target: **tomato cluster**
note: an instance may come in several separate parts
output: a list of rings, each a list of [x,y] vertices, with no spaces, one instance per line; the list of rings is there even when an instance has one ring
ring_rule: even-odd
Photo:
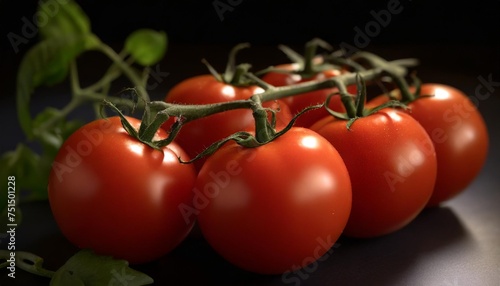
[[[327,253],[340,236],[370,238],[389,234],[409,225],[425,207],[436,206],[462,192],[477,175],[485,161],[488,145],[488,134],[480,113],[460,90],[441,84],[424,84],[415,100],[406,103],[408,109],[389,107],[373,110],[390,99],[386,95],[370,98],[363,109],[364,98],[357,101],[358,113],[348,121],[332,115],[324,108],[291,118],[308,106],[329,101],[331,110],[344,113],[347,109],[334,87],[262,103],[277,122],[266,127],[274,129],[276,136],[269,142],[248,146],[237,140],[229,140],[209,156],[195,162],[196,166],[179,161],[189,161],[209,146],[237,132],[245,131],[246,138],[262,131],[255,129],[252,109],[231,110],[190,121],[182,127],[172,143],[160,148],[152,148],[127,133],[118,117],[94,121],[77,130],[62,146],[53,166],[48,191],[53,214],[64,235],[77,246],[128,260],[133,263],[152,261],[172,251],[187,235],[196,221],[205,239],[220,255],[238,267],[257,273],[278,274],[296,270],[311,264]],[[262,82],[244,86],[231,84],[209,74],[186,79],[171,89],[164,102],[188,105],[196,105],[244,100],[264,92]],[[295,86],[308,81],[314,82],[353,72],[341,68],[321,72],[305,80],[294,74],[278,74],[271,72],[260,78],[269,84]],[[175,124],[182,124],[183,116],[171,116],[154,138],[165,138]],[[366,96],[364,88],[359,85],[353,91],[352,99]],[[125,118],[139,130],[140,120]],[[294,69],[292,63],[283,69]],[[298,121],[293,127],[288,122]]]

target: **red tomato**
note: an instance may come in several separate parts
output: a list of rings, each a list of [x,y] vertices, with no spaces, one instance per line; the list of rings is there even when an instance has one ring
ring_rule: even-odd
[[[453,87],[441,84],[430,83],[421,85],[421,95],[434,95],[430,97],[422,97],[410,103],[408,113],[422,125],[433,141],[436,152],[438,167],[436,185],[428,206],[435,206],[454,197],[463,191],[476,177],[484,165],[487,156],[489,136],[484,120],[478,110],[463,92]],[[371,100],[370,105],[375,106],[387,101],[387,96],[381,95]]]
[[[198,222],[203,235],[212,247],[223,257],[240,268],[257,273],[277,274],[295,270],[314,262],[329,250],[341,234],[347,221],[351,206],[351,186],[347,169],[337,151],[323,138],[309,129],[295,127],[270,143],[254,148],[245,148],[233,142],[225,145],[209,157],[199,173],[195,188],[196,192],[194,205],[198,213]]]
[[[48,190],[49,202],[55,219],[64,236],[79,248],[89,248],[102,255],[109,255],[135,263],[148,262],[163,256],[174,248],[187,236],[193,224],[187,223],[177,207],[181,204],[191,205],[193,197],[192,191],[196,174],[193,166],[179,163],[178,156],[186,160],[190,158],[174,142],[158,151],[142,143],[131,136],[124,130],[118,117],[92,121],[80,128],[65,141],[55,159],[49,178]],[[127,118],[137,128],[141,121],[134,118]],[[166,133],[162,130],[157,134],[158,138],[166,138]]]
[[[233,110],[216,114],[189,122],[184,125],[175,140],[187,153],[192,158],[196,156],[213,143],[230,135],[236,132],[244,130],[247,126],[253,122],[252,110],[247,109]],[[224,102],[236,100],[248,99],[254,94],[263,92],[262,88],[256,86],[242,87],[235,86],[218,81],[213,75],[208,74],[189,78],[179,83],[170,90],[166,96],[165,101],[170,103],[185,104],[204,104]],[[174,121],[174,117],[162,125],[165,130],[169,130]],[[199,170],[205,159],[202,158],[194,163],[197,170]]]
[[[351,179],[353,199],[351,214],[344,233],[347,236],[364,238],[385,235],[400,229],[412,221],[426,205],[432,193],[436,177],[436,160],[435,151],[431,140],[419,123],[407,114],[396,110],[387,109],[356,120],[349,131],[346,127],[346,121],[336,119],[329,116],[314,124],[311,128],[327,139],[338,150],[346,165]]]
[[[304,78],[298,74],[290,74],[275,72],[270,72],[261,77],[264,81],[274,86],[287,86],[309,81],[318,80],[322,80],[340,75],[342,71],[331,69],[319,73],[313,77],[309,78]],[[292,113],[294,115],[306,108],[306,107],[324,103],[326,99],[329,95],[338,91],[338,88],[329,88],[301,94],[284,98],[283,101],[289,106]],[[300,127],[309,127],[317,121],[328,115],[327,109],[321,108],[322,109],[312,110],[301,115],[295,123],[295,126]],[[339,96],[333,96],[329,104],[329,108],[335,111],[341,112],[345,112],[345,109],[341,101]],[[276,66],[276,68],[293,71],[299,69],[299,64],[285,64]],[[355,94],[356,92],[355,86],[349,87],[349,92]]]

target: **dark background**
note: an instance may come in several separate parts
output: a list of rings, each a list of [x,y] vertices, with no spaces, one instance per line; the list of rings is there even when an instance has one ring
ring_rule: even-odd
[[[217,43],[233,43],[248,41],[255,44],[302,43],[313,37],[320,37],[333,44],[343,42],[351,43],[356,31],[352,29],[357,26],[363,29],[366,24],[374,18],[370,11],[377,12],[388,7],[389,3],[399,3],[403,12],[391,16],[391,21],[378,36],[372,39],[372,44],[413,44],[422,43],[445,44],[499,44],[498,31],[500,22],[498,14],[499,1],[456,2],[444,1],[413,1],[409,0],[391,1],[362,1],[358,0],[316,1],[263,1],[241,0],[196,1],[192,0],[177,1],[146,0],[142,1],[77,1],[90,18],[94,32],[107,42],[121,41],[134,29],[145,27],[166,30],[172,42],[198,44]],[[23,16],[31,20],[36,10],[36,1],[8,1],[2,0],[0,4],[2,47],[8,42],[5,35],[9,32],[20,34]],[[231,5],[236,4],[222,14],[222,21],[214,6]]]
[[[286,61],[286,57],[275,47],[279,44],[287,44],[301,52],[304,43],[314,37],[321,38],[338,48],[342,44],[356,46],[356,27],[363,30],[374,20],[373,14],[387,8],[389,1],[219,1],[219,3],[240,3],[224,13],[222,22],[212,1],[78,1],[90,19],[93,32],[105,42],[119,50],[127,35],[139,28],[165,30],[170,40],[167,54],[158,67],[169,74],[150,94],[155,99],[161,99],[171,86],[183,79],[206,71],[200,60],[205,57],[219,70],[223,69],[228,50],[237,43],[249,42],[253,47],[241,52],[238,59],[252,63],[256,69]],[[498,174],[500,158],[500,131],[499,127],[500,87],[494,86],[491,96],[479,102],[478,107],[485,118],[490,134],[490,153],[483,171],[464,193],[439,208],[427,210],[406,228],[389,236],[367,241],[341,239],[333,255],[318,266],[300,285],[500,285],[500,178]],[[388,59],[414,57],[421,60],[419,75],[423,81],[445,83],[459,88],[472,97],[477,96],[476,89],[482,78],[500,82],[500,32],[499,1],[460,2],[401,0],[402,12],[392,15],[389,23],[362,48]],[[230,265],[212,251],[199,235],[195,234],[187,239],[181,246],[162,260],[138,267],[156,279],[157,285],[281,285],[285,283],[279,275],[270,277],[249,274]],[[36,8],[36,1],[0,1],[0,117],[4,135],[0,143],[0,152],[15,149],[16,144],[25,140],[15,118],[15,78],[18,65],[24,54],[38,40],[31,38],[15,52],[7,38],[8,33],[22,34],[23,17],[32,21]],[[44,257],[47,268],[56,269],[77,250],[59,233],[47,203],[31,203],[22,207],[25,215],[23,225],[17,229],[17,247]],[[64,82],[56,86],[38,88],[32,98],[33,113],[49,105],[64,106],[68,101],[69,84]],[[92,83],[110,63],[103,57],[89,51],[79,59],[81,82]],[[19,277],[14,284],[0,270],[0,285],[47,285],[47,280],[18,271]],[[74,112],[73,117],[91,118],[88,108]]]
[[[90,19],[93,30],[105,43],[119,45],[133,31],[140,28],[148,28],[166,31],[170,44],[165,62],[168,66],[173,58],[168,58],[177,47],[194,49],[191,56],[183,61],[197,63],[191,67],[193,74],[207,71],[199,62],[203,56],[222,66],[219,57],[224,57],[231,46],[243,42],[248,42],[257,47],[272,47],[271,51],[280,62],[287,59],[280,53],[275,53],[277,44],[285,44],[300,49],[307,40],[318,37],[337,47],[345,45],[372,51],[382,46],[402,47],[409,46],[416,47],[423,46],[429,50],[436,49],[429,60],[445,66],[471,64],[473,69],[484,63],[496,68],[499,64],[497,51],[500,43],[500,18],[498,14],[499,1],[413,1],[409,0],[373,1],[347,0],[327,1],[263,1],[239,0],[196,1],[192,0],[176,1],[147,0],[143,1],[90,1],[77,1]],[[26,20],[33,23],[38,1],[10,1],[0,0],[0,65],[2,93],[12,94],[15,73],[21,57],[37,40],[36,36],[27,38],[28,42],[19,45],[17,53],[9,41],[7,34],[12,33],[22,36],[22,30]],[[390,15],[390,19],[370,36],[361,39],[359,31],[373,30],[374,14],[380,15],[392,5],[397,5],[399,13]],[[492,53],[492,59],[485,63],[478,60],[460,62],[463,57],[474,57],[483,52],[485,48]],[[175,77],[164,84],[167,89],[179,79]],[[182,66],[174,66],[170,72],[175,76],[173,69],[182,69]],[[255,54],[248,53],[255,61]],[[210,47],[214,47],[215,52],[210,52]],[[223,5],[230,8],[224,11]]]

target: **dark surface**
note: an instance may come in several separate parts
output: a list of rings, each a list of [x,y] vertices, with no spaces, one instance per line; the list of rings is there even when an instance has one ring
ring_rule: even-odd
[[[500,129],[498,125],[500,118],[500,86],[496,85],[490,97],[479,101],[478,108],[485,118],[490,134],[490,150],[486,164],[477,178],[462,194],[437,208],[425,210],[418,218],[405,228],[388,236],[367,240],[340,239],[332,254],[315,269],[305,270],[285,281],[281,276],[261,276],[242,271],[228,264],[210,248],[198,233],[194,233],[175,250],[157,262],[134,267],[154,277],[156,285],[284,285],[325,285],[500,285]],[[151,92],[153,99],[162,99],[168,89],[183,78],[207,72],[199,60],[205,56],[219,71],[223,69],[227,52],[233,44],[249,40],[253,48],[240,52],[239,61],[253,62],[255,70],[277,63],[285,62],[286,58],[276,48],[276,43],[293,43],[292,47],[301,49],[301,43],[317,35],[334,44],[347,43],[352,45],[354,36],[353,27],[361,27],[371,20],[369,11],[373,9],[377,11],[387,5],[376,6],[363,1],[331,5],[322,9],[309,7],[309,11],[343,19],[342,25],[335,23],[334,29],[325,28],[326,18],[313,17],[322,28],[314,31],[312,23],[304,27],[292,20],[292,29],[283,29],[286,16],[277,16],[287,10],[299,16],[297,11],[306,10],[291,6],[281,10],[279,5],[264,7],[245,1],[221,23],[211,5],[197,6],[191,1],[185,1],[180,4],[159,4],[160,1],[144,1],[144,5],[137,8],[137,15],[130,14],[137,6],[123,3],[125,13],[115,14],[112,4],[103,4],[99,1],[89,1],[86,6],[97,33],[107,40],[118,43],[133,29],[140,27],[166,28],[173,41],[165,58],[158,66],[161,71],[170,73]],[[500,82],[500,48],[497,37],[500,26],[493,1],[487,5],[457,6],[459,13],[449,11],[443,1],[435,4],[416,4],[408,2],[407,9],[364,48],[388,59],[415,57],[422,61],[417,73],[424,82],[437,82],[452,85],[477,98],[476,88],[481,82],[480,78],[491,77],[493,81]],[[30,5],[23,6],[23,1],[1,1],[2,52],[0,56],[0,117],[4,134],[0,143],[0,153],[14,149],[17,143],[25,140],[15,119],[15,73],[22,56],[34,39],[15,54],[4,37],[9,31],[19,32],[22,24],[21,17],[33,15],[34,11]],[[46,202],[23,204],[24,222],[16,231],[16,249],[33,252],[44,258],[46,267],[55,270],[77,251],[59,232]],[[31,103],[34,113],[48,106],[64,106],[68,99],[69,87],[66,82],[51,88],[38,88]],[[106,66],[108,62],[98,54],[88,53],[79,60],[83,85],[96,79]],[[8,278],[6,269],[0,271],[0,285],[48,285],[49,280],[18,270],[16,280]],[[91,108],[83,107],[71,116],[87,120],[92,117]],[[351,17],[350,13],[340,13],[335,5],[343,5],[348,12],[359,8],[360,17]],[[248,32],[249,26],[241,23],[249,19],[259,22],[256,32]],[[281,27],[266,30],[263,28],[275,22]],[[169,7],[168,13],[163,15],[159,7]]]

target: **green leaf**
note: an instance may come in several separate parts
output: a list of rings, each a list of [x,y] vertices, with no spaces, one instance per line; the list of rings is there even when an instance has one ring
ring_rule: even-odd
[[[56,155],[63,142],[77,129],[83,125],[83,122],[79,120],[74,120],[68,121],[62,114],[60,110],[52,107],[48,107],[38,114],[33,121],[33,130],[35,130],[35,136],[42,145],[43,150],[42,154],[50,158],[55,158]],[[37,130],[50,120],[55,120],[56,124],[52,125],[50,129],[45,128],[43,133]]]
[[[107,256],[99,256],[88,250],[81,250],[69,259],[61,268],[57,270],[50,283],[51,286],[82,285],[88,286],[115,285],[126,285],[130,286],[143,285],[148,285],[154,282],[152,278],[145,274],[128,267],[128,262],[124,260],[117,260]]]
[[[150,66],[160,61],[163,57],[167,49],[167,36],[165,32],[161,31],[156,31],[148,29],[141,29],[135,31],[126,38],[125,45],[125,49],[135,60],[138,64],[145,66]]]
[[[64,37],[68,35],[74,35],[89,34],[91,31],[90,22],[87,16],[76,2],[70,0],[60,3],[62,1],[47,0],[40,3],[38,7],[38,13],[48,15],[46,23],[38,28],[41,35],[42,39]]]
[[[18,199],[23,199],[25,197],[30,199],[43,200],[47,199],[47,189],[48,177],[52,163],[49,158],[39,155],[23,144],[19,144],[15,150],[4,153],[0,159],[0,164],[2,167],[0,170],[0,178],[6,178],[9,176],[16,176],[16,191]],[[27,195],[20,192],[24,192],[28,191]],[[6,199],[6,194],[1,195]]]
[[[100,43],[99,39],[93,34],[77,35],[44,40],[38,43],[29,50],[21,61],[17,76],[17,88],[16,93],[18,118],[22,128],[26,135],[31,139],[33,135],[32,126],[32,120],[29,105],[31,95],[36,87],[43,85],[52,85],[61,81],[67,76],[70,63],[79,55],[83,52],[94,48]]]

